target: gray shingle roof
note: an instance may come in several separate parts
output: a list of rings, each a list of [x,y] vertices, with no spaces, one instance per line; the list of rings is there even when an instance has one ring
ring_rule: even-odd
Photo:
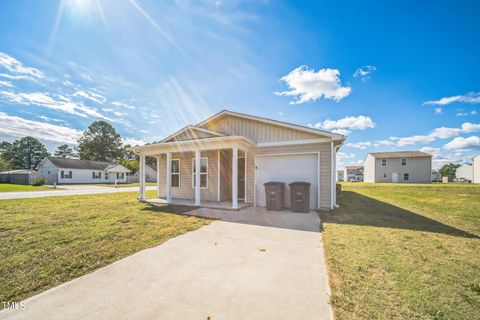
[[[395,152],[380,152],[370,153],[373,157],[378,158],[396,158],[403,157],[407,158],[420,157],[432,157],[432,155],[426,153],[421,151],[397,151]]]
[[[116,165],[113,163],[103,162],[99,161],[83,160],[77,159],[73,159],[54,157],[47,157],[47,159],[51,161],[55,166],[59,168],[78,169],[102,170],[104,170],[111,165]]]

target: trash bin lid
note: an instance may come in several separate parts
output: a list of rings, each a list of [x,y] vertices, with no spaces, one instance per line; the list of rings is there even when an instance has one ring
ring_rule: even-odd
[[[270,182],[264,183],[264,186],[284,186],[285,184],[286,183],[276,181],[272,181]]]
[[[309,187],[310,185],[310,183],[308,182],[293,182],[288,185],[290,186],[304,186]]]

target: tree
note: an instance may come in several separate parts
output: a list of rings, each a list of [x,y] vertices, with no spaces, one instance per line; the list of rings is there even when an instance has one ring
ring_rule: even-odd
[[[0,157],[0,172],[5,171],[7,171],[11,169],[10,163],[6,160],[4,158]]]
[[[28,136],[13,142],[4,159],[11,163],[14,169],[20,168],[25,169],[34,169],[39,162],[49,154],[45,146],[38,140],[32,137]],[[1,154],[3,158],[5,152]]]
[[[11,148],[12,144],[8,142],[4,141],[2,142],[0,142],[0,155],[4,153],[9,151]]]
[[[63,144],[59,146],[58,146],[54,154],[56,157],[69,158],[73,158],[76,156],[72,148],[70,148],[67,144]]]
[[[80,159],[85,160],[91,160],[112,162],[123,157],[124,149],[122,146],[121,137],[110,124],[104,121],[96,121],[90,125],[81,138],[78,139],[78,151]]]
[[[139,161],[137,160],[131,160],[123,159],[120,161],[120,165],[121,164],[132,171],[133,172],[137,172],[139,169]]]
[[[453,178],[454,178],[456,173],[456,169],[461,166],[458,164],[450,163],[443,165],[439,172],[442,177],[445,176],[447,176]]]

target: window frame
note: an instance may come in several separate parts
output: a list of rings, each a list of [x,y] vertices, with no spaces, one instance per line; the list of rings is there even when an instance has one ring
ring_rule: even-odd
[[[407,164],[407,158],[401,158],[400,161],[401,166],[406,166]]]
[[[206,160],[206,172],[203,172],[205,173],[200,172],[200,183],[201,185],[201,177],[202,175],[206,175],[206,185],[207,186],[203,187],[200,185],[200,189],[207,189],[209,188],[208,175],[209,171],[208,164],[208,157],[200,157],[201,162],[202,160]],[[192,158],[192,189],[195,189],[195,183],[194,185],[195,179],[195,158]],[[202,167],[200,164],[200,168]]]
[[[381,159],[381,166],[387,166],[388,162],[387,159]]]
[[[60,174],[61,174],[60,178],[63,179],[72,179],[72,172],[70,169],[67,173],[66,170],[60,170]]]
[[[408,173],[404,173],[403,176],[403,181],[410,181],[410,180],[409,177],[410,179],[410,174]]]
[[[101,180],[102,178],[102,176],[101,171],[92,171],[92,180]],[[98,177],[97,175],[98,173]]]
[[[180,180],[181,174],[180,176],[181,169],[180,165],[181,163],[180,159],[172,159],[171,162],[170,172],[170,176],[173,177],[173,175],[178,175],[178,186],[173,186],[173,179],[170,179],[170,184],[171,188],[180,188],[181,186],[181,178]],[[174,160],[175,161],[178,161],[178,172],[176,173],[174,173],[172,169]]]

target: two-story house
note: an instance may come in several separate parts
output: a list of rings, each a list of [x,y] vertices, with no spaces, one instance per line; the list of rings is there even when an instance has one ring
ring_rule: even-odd
[[[364,182],[382,183],[380,182],[387,183],[391,182],[396,183],[431,183],[432,159],[432,155],[419,151],[401,151],[397,152],[385,152],[369,153],[364,161]]]

